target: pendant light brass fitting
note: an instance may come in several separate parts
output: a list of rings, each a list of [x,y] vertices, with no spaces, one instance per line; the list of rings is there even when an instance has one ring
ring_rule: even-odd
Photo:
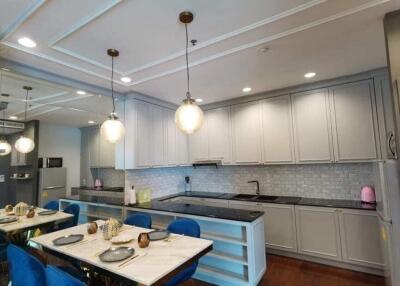
[[[192,22],[194,17],[192,13],[189,11],[184,11],[179,14],[179,19],[182,23],[187,24],[191,23]]]
[[[119,55],[119,51],[115,49],[108,49],[107,52],[108,55],[112,57],[118,57]]]

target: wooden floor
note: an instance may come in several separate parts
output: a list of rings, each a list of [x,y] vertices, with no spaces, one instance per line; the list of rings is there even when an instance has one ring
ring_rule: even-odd
[[[336,268],[289,258],[285,257],[269,255],[268,258],[268,270],[263,279],[260,285],[265,286],[385,286],[384,281],[382,277]],[[192,280],[182,284],[185,286],[208,286],[209,284],[199,281]],[[0,278],[0,286],[7,285],[8,280],[6,275],[2,275]]]
[[[343,269],[308,262],[280,256],[268,255],[268,269],[262,281],[259,285],[268,286],[385,286],[384,279],[381,277]],[[187,286],[202,286],[211,285],[198,281],[191,281],[183,285]]]

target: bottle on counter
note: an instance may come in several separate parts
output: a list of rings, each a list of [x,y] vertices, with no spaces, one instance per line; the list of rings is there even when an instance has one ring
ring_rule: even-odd
[[[191,189],[190,178],[191,177],[187,176],[185,178],[185,192],[191,192]]]
[[[134,204],[136,204],[136,191],[134,185],[132,185],[131,188],[125,191],[124,199],[125,205]]]

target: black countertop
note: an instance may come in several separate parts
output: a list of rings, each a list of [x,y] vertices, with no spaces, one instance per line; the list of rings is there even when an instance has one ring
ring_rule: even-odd
[[[328,199],[306,198],[302,198],[296,205],[313,206],[329,207],[338,208],[354,209],[369,210],[376,210],[376,204],[374,204],[364,203],[360,201],[350,200],[344,200]]]
[[[213,218],[230,220],[247,222],[251,222],[255,220],[264,214],[264,212],[258,211],[253,211],[233,209],[230,208],[214,207],[200,205],[160,201],[156,199],[150,202],[146,203],[136,204],[129,206],[132,207],[142,209],[147,209],[177,213],[188,214],[192,215],[208,217]]]
[[[107,197],[97,196],[77,195],[70,195],[72,196],[68,196],[64,197],[64,199],[78,201],[93,203],[103,204],[107,204],[117,206],[121,206],[121,208],[124,204],[123,198]]]

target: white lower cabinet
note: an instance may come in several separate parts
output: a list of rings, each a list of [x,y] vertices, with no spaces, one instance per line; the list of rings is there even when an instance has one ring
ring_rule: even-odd
[[[296,220],[297,230],[298,252],[304,254],[324,258],[336,260],[342,260],[340,241],[339,222],[336,209],[320,207],[296,206]]]
[[[339,223],[340,227],[342,251],[343,261],[350,263],[380,268],[384,266],[382,253],[380,245],[379,220],[375,212],[354,210],[350,209],[339,209]]]

